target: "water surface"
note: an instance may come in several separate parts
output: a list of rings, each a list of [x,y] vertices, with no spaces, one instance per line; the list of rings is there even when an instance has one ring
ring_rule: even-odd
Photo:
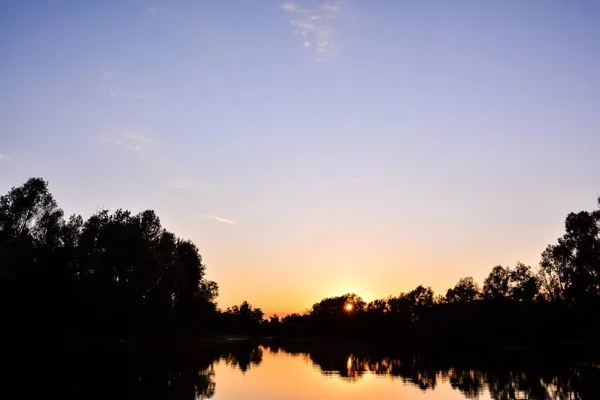
[[[5,393],[17,391],[21,398],[52,397],[96,400],[105,399],[186,400],[205,399],[225,400],[383,399],[414,399],[439,400],[480,399],[484,400],[533,399],[549,400],[600,399],[600,368],[598,352],[592,349],[576,352],[571,349],[534,352],[504,349],[493,352],[476,351],[471,353],[428,350],[426,354],[386,347],[353,343],[285,344],[274,345],[272,340],[269,345],[243,342],[213,344],[183,342],[176,346],[146,345],[142,347],[123,344],[119,349],[98,351],[97,346],[88,354],[77,352],[20,357],[21,362],[8,370]]]
[[[597,365],[583,361],[561,360],[548,361],[532,355],[517,355],[507,364],[506,359],[500,360],[441,359],[414,355],[388,356],[385,351],[372,351],[363,349],[356,351],[337,346],[293,347],[282,348],[262,346],[251,349],[252,355],[241,361],[234,352],[222,356],[211,365],[210,372],[214,391],[197,397],[217,400],[234,399],[296,399],[425,399],[429,400],[454,399],[600,399],[600,375]]]
[[[459,390],[455,390],[448,382],[436,384],[427,383],[428,390],[423,391],[417,386],[418,382],[398,376],[354,369],[356,360],[349,356],[341,372],[332,367],[324,369],[313,362],[308,354],[292,354],[281,351],[274,351],[268,348],[261,348],[262,356],[260,364],[250,366],[244,372],[237,366],[233,366],[225,360],[215,362],[214,367],[216,390],[212,398],[216,400],[235,399],[293,399],[297,400],[314,399],[404,399],[422,398],[430,400],[445,399],[464,399],[465,397]],[[481,393],[480,399],[490,399],[488,393]]]

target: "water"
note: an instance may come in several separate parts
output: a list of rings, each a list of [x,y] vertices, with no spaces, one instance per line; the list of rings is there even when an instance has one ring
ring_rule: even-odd
[[[407,399],[447,400],[457,399],[600,399],[600,367],[592,362],[539,355],[516,353],[506,350],[503,357],[498,357],[493,360],[475,356],[443,358],[413,355],[391,356],[384,350],[376,350],[365,348],[352,349],[345,346],[324,346],[287,346],[282,348],[265,346],[253,348],[249,356],[242,355],[243,359],[238,358],[240,353],[233,352],[220,357],[209,368],[212,384],[210,393],[199,394],[198,398],[263,400],[268,399]]]
[[[85,356],[80,351],[48,357],[27,358],[22,366],[12,368],[13,375],[4,382],[12,384],[23,398],[31,398],[43,393],[47,398],[57,394],[60,398],[188,400],[203,399],[225,400],[380,399],[424,399],[428,400],[499,399],[600,399],[600,367],[596,350],[586,349],[579,351],[555,349],[536,353],[506,349],[492,353],[480,351],[468,354],[442,352],[425,354],[357,344],[337,343],[261,345],[245,342],[216,344],[180,343],[177,349],[152,345],[143,347],[126,346],[117,352],[94,349],[94,354]]]
[[[404,399],[422,398],[430,400],[443,399],[464,399],[465,395],[452,387],[448,379],[444,379],[441,375],[424,377],[417,375],[413,377],[404,377],[383,372],[392,370],[394,360],[388,360],[372,365],[363,364],[361,360],[349,355],[339,369],[333,365],[318,366],[308,354],[292,354],[282,351],[274,351],[268,348],[262,348],[261,363],[250,366],[247,370],[243,371],[224,360],[217,361],[214,365],[215,381],[215,392],[212,398],[216,400],[235,399],[292,399],[296,400],[315,399]],[[488,392],[482,392],[479,398],[490,399]],[[419,385],[427,388],[420,390]]]

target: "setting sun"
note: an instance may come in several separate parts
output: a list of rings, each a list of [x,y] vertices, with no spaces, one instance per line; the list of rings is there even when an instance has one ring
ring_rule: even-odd
[[[345,311],[349,312],[353,310],[353,304],[351,303],[347,303],[344,307]]]

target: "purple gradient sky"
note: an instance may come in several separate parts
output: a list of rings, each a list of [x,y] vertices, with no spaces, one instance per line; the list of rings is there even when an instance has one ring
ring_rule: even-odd
[[[89,215],[99,208],[155,209],[168,229],[199,244],[210,278],[219,281],[221,307],[247,300],[269,313],[300,312],[323,297],[354,291],[368,300],[407,291],[422,283],[441,293],[464,275],[481,281],[495,264],[513,265],[519,260],[536,266],[542,249],[561,235],[567,212],[593,208],[600,189],[600,1],[493,0],[485,1],[359,1],[286,3],[273,1],[119,1],[77,2],[40,0],[3,2],[0,14],[0,189],[2,193],[32,176],[44,176],[65,212]]]

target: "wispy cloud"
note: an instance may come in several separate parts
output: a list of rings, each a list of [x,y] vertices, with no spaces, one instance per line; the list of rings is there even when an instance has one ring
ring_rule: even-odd
[[[298,9],[298,6],[294,3],[288,2],[290,3],[285,3],[281,5],[281,8],[286,11],[294,11]]]
[[[1,154],[0,152],[0,161],[7,160],[8,158],[5,154]]]
[[[125,151],[139,153],[144,151],[148,145],[150,141],[148,137],[140,133],[127,128],[123,128],[115,132],[109,133],[102,133],[99,137],[100,140],[111,143],[117,147]]]
[[[232,220],[220,217],[215,215],[205,214],[201,217],[219,222],[229,224],[237,224],[237,222]]]
[[[318,56],[318,60],[322,60],[339,54],[336,49],[334,41],[334,36],[333,21],[337,19],[342,9],[340,5],[336,3],[328,3],[301,7],[294,3],[285,3],[281,5],[281,9],[290,14],[297,16],[297,18],[290,21],[294,28],[294,33],[303,37],[302,44],[303,48],[314,48]]]

